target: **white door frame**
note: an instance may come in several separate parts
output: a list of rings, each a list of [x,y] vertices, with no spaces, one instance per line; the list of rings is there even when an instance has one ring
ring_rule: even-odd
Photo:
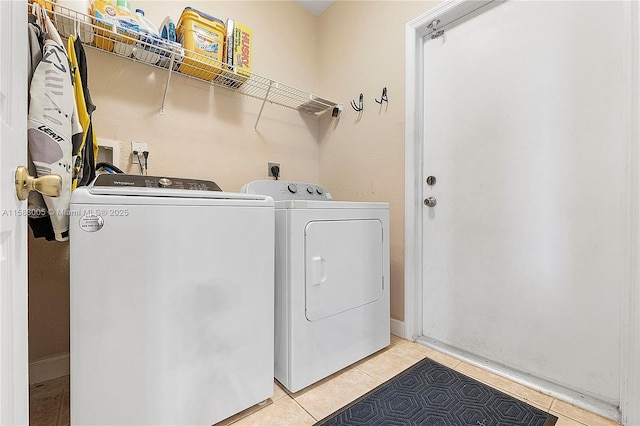
[[[436,24],[436,30],[447,29],[454,21],[471,17],[492,0],[475,1],[449,0],[408,22],[406,28],[405,169],[405,300],[404,312],[405,338],[412,340],[422,335],[423,231],[422,226],[423,202],[422,198],[423,140],[423,111],[424,75],[423,38],[434,32],[432,23]],[[635,2],[625,2],[625,38],[623,46],[626,52],[625,76],[628,83],[626,116],[627,130],[627,184],[624,217],[624,223],[627,239],[624,249],[627,267],[623,276],[622,291],[623,296],[620,302],[622,329],[620,403],[623,423],[631,425],[640,424],[640,261],[640,169],[640,5]]]
[[[423,83],[423,38],[435,31],[428,26],[433,22],[438,22],[436,29],[446,29],[459,18],[472,16],[477,11],[494,0],[471,1],[461,0],[448,0],[406,24],[406,42],[405,139],[405,303],[404,323],[405,327],[405,338],[413,340],[421,334],[422,314],[421,310],[422,292],[422,187],[423,147]]]
[[[0,64],[0,343],[0,424],[25,425],[29,423],[28,350],[27,227],[26,213],[27,201],[18,201],[14,184],[16,166],[26,165],[27,134],[27,2],[23,0],[0,1],[0,49],[2,60]]]

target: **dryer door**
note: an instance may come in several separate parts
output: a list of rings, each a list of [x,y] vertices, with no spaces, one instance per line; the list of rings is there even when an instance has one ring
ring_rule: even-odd
[[[366,220],[312,221],[305,226],[305,288],[306,318],[310,321],[315,321],[379,300],[383,293],[383,226],[379,219]]]

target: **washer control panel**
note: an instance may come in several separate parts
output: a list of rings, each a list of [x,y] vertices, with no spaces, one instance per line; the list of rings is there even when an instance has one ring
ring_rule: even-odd
[[[250,182],[243,186],[241,192],[245,193],[265,195],[270,196],[275,201],[290,200],[310,200],[327,201],[332,200],[332,196],[324,187],[317,185],[308,183],[273,180],[259,180]]]
[[[218,185],[212,181],[194,179],[182,178],[135,175],[119,174],[99,174],[92,185],[95,187],[116,187],[139,188],[158,188],[187,190],[210,191],[222,191]]]

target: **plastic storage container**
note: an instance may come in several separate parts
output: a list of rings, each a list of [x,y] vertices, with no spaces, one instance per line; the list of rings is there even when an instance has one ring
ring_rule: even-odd
[[[185,57],[179,68],[180,72],[208,81],[212,80],[222,69],[223,50],[225,31],[224,23],[219,19],[189,7],[186,7],[182,13],[177,26],[176,33],[179,42],[185,47]]]

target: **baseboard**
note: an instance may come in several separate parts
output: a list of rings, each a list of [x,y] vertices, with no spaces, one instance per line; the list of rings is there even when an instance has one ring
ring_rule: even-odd
[[[29,363],[29,383],[31,384],[38,383],[64,376],[69,375],[70,369],[70,357],[68,353],[46,358]]]
[[[405,329],[404,322],[391,318],[390,321],[390,328],[391,334],[401,338],[405,338]]]

